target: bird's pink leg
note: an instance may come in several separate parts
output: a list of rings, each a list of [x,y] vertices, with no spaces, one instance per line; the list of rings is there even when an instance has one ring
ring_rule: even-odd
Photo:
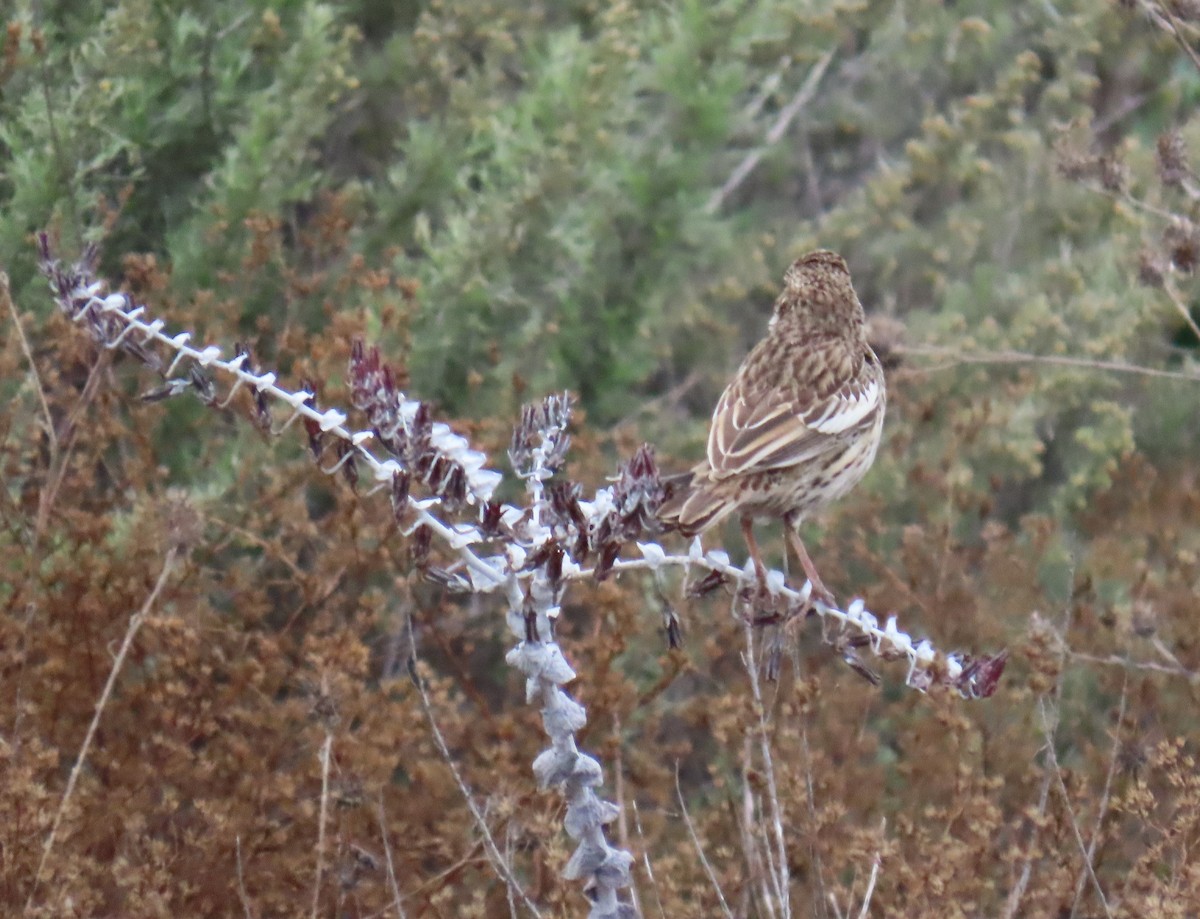
[[[785,518],[785,525],[789,541],[801,564],[807,579],[812,583],[814,595],[829,603],[835,602],[832,594],[824,585],[799,535],[797,528],[798,521],[794,519],[790,515]]]
[[[741,516],[741,526],[745,541],[753,561],[758,579],[762,585],[766,585],[766,570],[761,558],[756,540],[753,533],[752,518],[745,516]]]

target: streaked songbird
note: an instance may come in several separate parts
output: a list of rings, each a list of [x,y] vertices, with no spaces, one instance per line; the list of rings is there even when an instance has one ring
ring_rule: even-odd
[[[880,441],[886,402],[885,380],[880,361],[867,341],[863,309],[842,256],[822,249],[799,258],[788,269],[766,335],[747,355],[717,404],[710,425],[706,458],[694,468],[660,510],[661,519],[691,537],[737,512],[760,581],[765,581],[765,571],[751,525],[754,518],[782,518],[792,547],[815,591],[831,600],[797,532],[802,518],[846,494],[861,480],[873,462]]]

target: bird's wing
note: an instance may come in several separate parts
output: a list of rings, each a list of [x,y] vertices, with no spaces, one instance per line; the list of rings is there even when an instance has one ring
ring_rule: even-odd
[[[819,456],[826,450],[875,422],[875,413],[883,408],[885,392],[881,374],[868,372],[852,378],[832,393],[822,397],[800,393],[761,392],[745,391],[738,379],[725,390],[714,412],[708,443],[708,465],[718,477],[787,467],[806,462]],[[863,369],[878,367],[872,363]]]

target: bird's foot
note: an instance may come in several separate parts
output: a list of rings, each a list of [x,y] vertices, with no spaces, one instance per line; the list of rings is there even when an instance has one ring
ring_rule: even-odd
[[[837,600],[831,591],[821,582],[819,578],[815,579],[809,578],[809,583],[813,586],[809,597],[810,601],[818,601],[827,606],[833,607],[837,607]]]

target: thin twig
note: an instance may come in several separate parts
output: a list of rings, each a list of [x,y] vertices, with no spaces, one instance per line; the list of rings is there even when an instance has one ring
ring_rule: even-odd
[[[11,297],[9,278],[6,272],[0,271],[0,304],[6,306],[12,318],[22,350],[29,365],[29,372],[45,418],[45,428],[47,432],[50,461],[52,467],[58,451],[58,439],[53,419],[45,392],[30,345],[24,331],[20,316]]]
[[[614,739],[615,760],[614,765],[614,796],[618,811],[617,825],[618,833],[618,842],[623,849],[630,850],[625,791],[623,760],[622,752],[625,746],[621,741],[621,721],[619,713],[613,715],[613,726],[612,731]],[[638,915],[643,915],[637,886],[634,882],[630,887],[631,899]]]
[[[881,866],[882,856],[881,851],[877,851],[873,861],[872,866],[858,919],[867,919],[872,898]],[[886,833],[886,818],[883,818],[881,828],[881,837]]]
[[[748,122],[757,116],[776,91],[792,64],[791,55],[784,54],[778,60],[776,69],[764,79],[758,93],[740,114],[741,120]]]
[[[1188,306],[1170,281],[1165,280],[1162,288],[1170,300],[1198,341],[1200,341],[1200,325],[1192,316]]]
[[[711,215],[717,213],[726,199],[745,181],[758,165],[769,148],[779,142],[794,120],[814,96],[821,80],[835,54],[835,49],[830,49],[815,63],[801,87],[779,114],[766,136],[764,145],[748,154],[735,168],[723,185],[708,199],[704,213]]]
[[[825,888],[823,870],[823,865],[815,834],[818,823],[815,800],[815,792],[812,769],[812,755],[808,737],[807,720],[802,723],[801,737],[805,760],[805,774],[806,802],[808,807],[811,831],[810,838],[810,856],[815,870],[816,888],[814,898],[816,903],[821,903]]]
[[[1142,0],[1141,5],[1144,12],[1158,27],[1172,36],[1198,71],[1200,71],[1200,55],[1191,46],[1183,35],[1179,26],[1179,22],[1165,3],[1152,4]]]
[[[775,919],[777,895],[774,890],[775,876],[770,866],[770,844],[760,818],[761,805],[754,793],[750,776],[753,771],[753,742],[751,736],[745,736],[742,753],[742,816],[740,827],[750,869],[751,890],[758,890],[760,910],[767,919]]]
[[[733,914],[729,907],[715,873],[707,857],[690,816],[682,790],[679,777],[679,765],[676,761],[674,773],[676,792],[684,822],[704,870],[716,893],[724,915],[729,919],[733,919]]]
[[[745,863],[748,882],[742,886],[743,900],[737,911],[738,917],[752,913],[749,906],[754,901],[756,886],[761,883],[764,873],[758,848],[758,844],[751,832],[750,827],[755,821],[753,816],[754,808],[749,783],[744,781],[741,783],[742,807],[738,808],[733,800],[729,802],[732,817],[741,837],[741,850]],[[744,745],[743,759],[748,758],[748,739]],[[769,897],[765,897],[763,909],[769,911]],[[747,767],[743,766],[744,773]]]
[[[630,804],[638,837],[642,842],[642,860],[658,907],[659,915],[665,919],[666,915],[657,882],[649,855],[649,848],[646,844],[646,837],[640,819],[640,811],[638,807],[636,797],[630,799]]]
[[[96,705],[94,715],[81,746],[44,846],[25,908],[27,913],[31,909],[50,854],[52,850],[67,807],[74,791],[104,710],[112,694],[117,679],[137,633],[149,614],[171,573],[178,549],[173,546],[168,549],[158,579],[140,610],[131,617],[121,646],[114,660],[106,684]]]
[[[540,912],[518,881],[499,849],[483,815],[475,802],[473,794],[463,778],[440,730],[423,679],[418,675],[414,680],[431,733],[439,752],[450,771],[481,835],[485,849],[494,868],[509,887],[515,891],[531,914],[540,919]]]
[[[1007,898],[1004,911],[1001,915],[1001,919],[1015,919],[1025,892],[1031,879],[1032,873],[1032,843],[1023,863],[1021,871]],[[1043,779],[1039,795],[1036,818],[1033,822],[1035,828],[1039,827],[1044,816],[1048,805],[1050,789],[1053,779],[1052,771],[1048,767],[1044,772]]]
[[[1046,748],[1050,766],[1065,808],[1070,819],[1070,824],[1083,860],[1084,871],[1091,882],[1105,914],[1110,919],[1112,915],[1105,895],[1090,859],[1087,847],[1080,831],[1078,819],[1068,793],[1057,758],[1047,706],[1044,699],[1039,701],[1039,710],[1047,740]]]
[[[1096,850],[1099,842],[1103,821],[1107,815],[1110,801],[1112,786],[1117,769],[1121,744],[1120,737],[1121,728],[1126,712],[1128,694],[1129,672],[1125,670],[1115,729],[1111,757],[1091,839],[1088,846],[1086,857],[1087,864],[1093,864]],[[1083,893],[1087,877],[1086,872],[1081,871],[1076,884],[1075,893],[1070,914],[1072,918],[1076,915]]]
[[[254,919],[245,886],[241,848],[239,834],[235,839],[237,886],[239,899],[243,907],[244,914],[247,919]]]
[[[1013,350],[966,352],[953,348],[934,345],[898,345],[895,349],[900,355],[929,356],[946,359],[949,363],[931,368],[922,368],[927,372],[944,369],[962,364],[1008,364],[1031,363],[1124,373],[1167,379],[1200,382],[1200,374],[1151,368],[1119,361],[1056,355],[1041,355]]]
[[[406,914],[404,910],[395,870],[393,856],[387,832],[383,793],[381,788],[377,808],[377,812],[381,835],[386,861],[386,867],[389,885],[392,891],[393,903],[398,919],[406,919]]]
[[[1168,221],[1176,220],[1177,215],[1170,211],[1156,206],[1133,196],[1125,191],[1112,190],[1101,185],[1095,184],[1089,181],[1081,181],[1077,184],[1087,191],[1126,205],[1134,210]]]
[[[758,717],[758,733],[760,749],[766,781],[775,849],[773,856],[775,864],[774,881],[784,919],[790,919],[790,880],[789,863],[783,825],[784,819],[779,797],[770,742],[765,703],[762,697],[754,651],[754,626],[748,619],[745,623],[746,649],[743,662],[748,673],[751,691]]]
[[[506,842],[505,857],[507,864],[512,864],[514,859],[515,843],[515,822],[511,820],[507,823],[505,836]],[[517,919],[518,915],[517,906],[512,885],[506,885],[507,900],[511,919]]]
[[[1105,657],[1075,651],[1068,649],[1067,654],[1071,659],[1100,665],[1120,667],[1127,670],[1153,672],[1182,677],[1193,683],[1200,682],[1200,672],[1188,670],[1180,665],[1173,665],[1162,664],[1152,661],[1137,661],[1115,654]]]
[[[324,861],[325,833],[329,795],[329,781],[331,754],[333,741],[333,732],[327,729],[325,739],[319,754],[322,770],[322,787],[319,811],[318,835],[311,919],[317,919]]]
[[[34,555],[48,524],[50,514],[69,469],[70,456],[77,441],[75,433],[78,429],[77,421],[89,407],[98,389],[103,370],[110,366],[110,352],[102,351],[93,365],[79,397],[62,426],[63,437],[59,438],[60,448],[56,466],[50,468],[47,476],[48,482],[40,494],[35,525],[35,548]]]
[[[1048,806],[1050,790],[1056,772],[1047,765],[1043,771],[1043,780],[1040,790],[1036,818],[1032,821],[1033,837],[1030,841],[1021,871],[1015,884],[1009,893],[1001,919],[1015,919],[1032,875],[1033,852],[1037,834],[1040,830]],[[1060,676],[1054,688],[1054,702],[1056,711],[1061,701],[1064,690],[1064,681]],[[1066,661],[1067,646],[1059,631],[1052,632],[1059,640],[1059,665]],[[1052,748],[1055,739],[1052,733],[1047,739],[1047,745]],[[1069,617],[1068,611],[1063,611],[1063,622],[1064,628]],[[1035,621],[1040,618],[1035,616]]]

